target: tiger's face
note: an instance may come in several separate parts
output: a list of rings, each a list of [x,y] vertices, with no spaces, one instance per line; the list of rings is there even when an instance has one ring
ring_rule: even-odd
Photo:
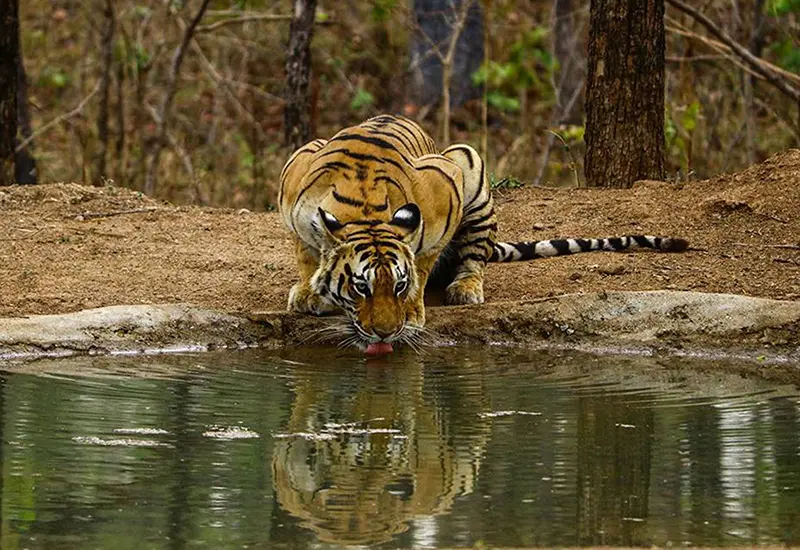
[[[319,295],[343,310],[348,318],[343,344],[355,346],[365,351],[385,349],[391,351],[391,343],[407,341],[418,328],[407,318],[408,302],[417,299],[420,290],[412,245],[421,223],[420,211],[416,205],[409,204],[397,210],[389,222],[362,220],[341,224],[332,213],[319,209],[319,217],[331,246],[323,250],[320,265],[310,283]]]

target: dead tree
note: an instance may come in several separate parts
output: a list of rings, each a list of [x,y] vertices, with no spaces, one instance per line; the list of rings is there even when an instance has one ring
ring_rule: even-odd
[[[7,185],[13,183],[13,169],[17,128],[17,91],[19,44],[18,0],[0,0],[0,185]]]
[[[664,145],[664,79],[665,55],[664,0],[591,0],[588,69],[586,95],[586,133],[585,175],[588,186],[628,188],[638,179],[663,179],[665,160]]]
[[[286,87],[284,117],[284,142],[294,150],[310,140],[311,130],[309,116],[309,88],[311,72],[311,58],[310,45],[313,35],[317,0],[293,0],[293,15],[290,25],[290,31],[285,63],[286,77]]]

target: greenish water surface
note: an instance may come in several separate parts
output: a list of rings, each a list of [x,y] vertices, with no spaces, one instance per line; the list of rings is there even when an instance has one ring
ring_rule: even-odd
[[[0,549],[24,549],[326,548],[341,545],[430,548],[439,547],[568,545],[705,545],[800,544],[800,396],[795,388],[723,373],[712,361],[605,356],[521,350],[445,348],[418,355],[405,351],[377,361],[331,348],[51,360],[6,367],[0,373]]]

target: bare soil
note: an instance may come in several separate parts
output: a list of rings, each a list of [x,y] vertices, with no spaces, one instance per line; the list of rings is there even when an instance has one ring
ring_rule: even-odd
[[[94,307],[123,304],[186,303],[219,310],[245,312],[282,310],[296,273],[288,235],[275,213],[184,207],[157,202],[134,191],[115,187],[97,188],[63,183],[26,187],[0,187],[0,317],[71,312]],[[630,190],[531,188],[497,190],[496,194],[501,240],[530,240],[571,236],[595,237],[631,234],[671,235],[688,239],[692,247],[687,253],[593,253],[514,264],[489,265],[485,289],[487,301],[521,300],[579,292],[670,289],[728,293],[787,300],[800,300],[800,150],[788,150],[742,172],[708,180],[682,183],[640,182]]]

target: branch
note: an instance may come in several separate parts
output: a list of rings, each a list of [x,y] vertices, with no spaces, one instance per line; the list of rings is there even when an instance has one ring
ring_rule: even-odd
[[[255,21],[265,21],[269,22],[286,21],[291,21],[292,17],[291,15],[270,14],[258,14],[254,15],[247,15],[235,18],[222,20],[211,24],[197,27],[196,33],[201,33],[212,32],[218,29],[226,26],[245,23]]]
[[[739,44],[718,27],[707,17],[697,10],[685,4],[679,0],[666,0],[670,5],[690,16],[707,29],[713,35],[726,45],[739,57],[748,64],[751,68],[784,94],[792,99],[796,102],[800,102],[800,92],[789,84],[785,78],[781,77],[773,71],[767,70],[762,61],[745,48]]]
[[[94,95],[99,91],[101,82],[98,81],[93,90],[85,97],[81,101],[74,109],[55,118],[38,129],[25,139],[19,143],[15,149],[15,153],[19,152],[22,150],[35,139],[55,125],[61,122],[69,119],[80,114],[85,106]]]
[[[168,76],[164,97],[158,111],[158,120],[155,139],[147,171],[144,192],[150,196],[154,191],[160,156],[166,140],[166,129],[169,113],[176,91],[178,74],[184,58],[186,49],[193,37],[194,33],[211,0],[202,0],[201,6],[184,33],[180,44],[176,49],[173,55],[171,67]]]

